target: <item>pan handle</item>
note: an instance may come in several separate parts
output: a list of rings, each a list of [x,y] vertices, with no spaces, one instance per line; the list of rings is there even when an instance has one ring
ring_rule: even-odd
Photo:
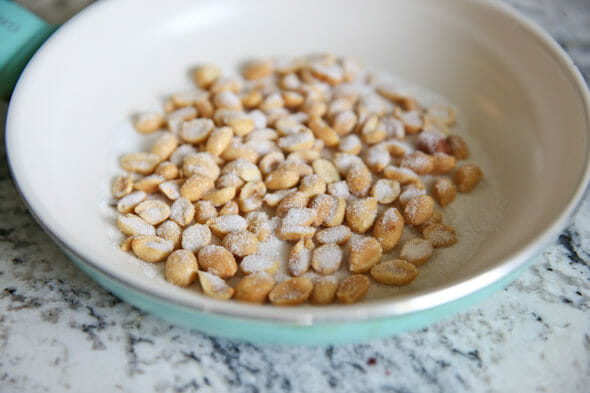
[[[8,100],[17,81],[22,71],[34,53],[43,43],[60,25],[51,25],[24,8],[10,1],[4,0],[0,0],[0,99],[4,100]]]

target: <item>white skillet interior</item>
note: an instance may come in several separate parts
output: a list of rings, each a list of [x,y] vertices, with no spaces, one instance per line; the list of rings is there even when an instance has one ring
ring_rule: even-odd
[[[7,125],[7,143],[11,167],[25,199],[49,231],[98,269],[150,293],[202,309],[231,314],[283,320],[343,320],[414,311],[457,298],[494,281],[515,269],[558,232],[586,175],[588,136],[586,110],[574,78],[564,73],[565,64],[548,43],[494,4],[456,0],[397,1],[301,1],[285,3],[269,1],[202,1],[176,0],[168,2],[135,0],[123,2],[108,1],[95,4],[59,30],[31,61],[14,94]],[[219,302],[192,291],[172,287],[161,280],[147,279],[142,266],[113,246],[104,217],[104,188],[113,176],[113,141],[134,112],[156,107],[169,92],[190,88],[189,68],[203,62],[218,63],[228,70],[249,57],[304,54],[325,51],[350,56],[434,90],[457,105],[465,118],[469,138],[482,147],[492,167],[486,169],[487,189],[498,193],[501,203],[494,229],[489,222],[473,223],[490,232],[473,257],[446,267],[444,272],[422,275],[420,284],[393,292],[390,297],[345,308],[336,305],[319,309],[310,306],[286,310]],[[497,208],[481,204],[477,209]]]

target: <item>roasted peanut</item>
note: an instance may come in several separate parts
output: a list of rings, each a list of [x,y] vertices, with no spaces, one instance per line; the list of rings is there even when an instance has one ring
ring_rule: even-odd
[[[176,136],[170,133],[164,133],[157,138],[152,145],[151,149],[151,153],[156,154],[159,158],[161,162],[168,159],[178,146],[178,140]]]
[[[153,225],[156,225],[166,220],[170,216],[171,210],[169,206],[165,203],[159,200],[146,200],[135,207],[134,212],[147,222]]]
[[[181,243],[183,249],[188,250],[192,252],[196,252],[211,242],[211,231],[207,225],[199,224],[195,224],[188,227],[183,231]]]
[[[434,206],[434,201],[431,196],[425,195],[421,195],[411,199],[404,207],[404,218],[407,223],[411,225],[419,225],[425,222],[432,214]]]
[[[146,112],[137,115],[134,120],[134,126],[139,133],[146,134],[152,133],[163,127],[164,123],[164,117],[160,113],[154,112]]]
[[[172,251],[175,245],[171,241],[152,235],[137,235],[132,241],[131,246],[134,253],[143,260],[149,262],[159,262],[165,259]]]
[[[167,220],[160,224],[156,230],[156,234],[157,236],[173,242],[175,248],[178,248],[181,242],[182,230],[178,224],[171,220]]]
[[[340,302],[348,304],[355,303],[363,297],[367,292],[370,286],[370,282],[368,278],[364,275],[356,274],[349,277],[340,284],[337,289],[336,295]]]
[[[179,225],[183,227],[189,224],[193,219],[195,215],[195,208],[193,204],[188,200],[184,198],[177,198],[170,208],[170,218]]]
[[[483,175],[481,169],[477,166],[473,164],[467,164],[458,168],[455,172],[453,179],[457,186],[457,190],[462,193],[467,193],[473,190],[477,185],[480,181]]]
[[[340,176],[333,163],[325,159],[320,158],[312,162],[312,167],[314,172],[324,180],[327,185],[334,182],[340,181]]]
[[[400,194],[401,188],[399,182],[395,180],[383,179],[379,179],[373,186],[371,190],[371,196],[375,198],[379,203],[384,204],[389,204],[394,202]]]
[[[431,243],[427,240],[418,238],[414,238],[404,243],[401,249],[400,254],[400,258],[409,262],[415,265],[415,266],[419,266],[426,262],[432,255],[433,251],[433,247]]]
[[[275,284],[274,278],[265,272],[259,272],[247,276],[241,279],[236,286],[234,297],[236,300],[259,304],[264,303]]]
[[[455,232],[454,228],[448,225],[440,223],[435,223],[426,227],[423,231],[423,235],[424,239],[428,240],[434,247],[446,247],[455,244],[457,241]]]
[[[196,257],[192,252],[185,250],[176,250],[169,255],[166,261],[165,270],[166,278],[172,283],[182,287],[186,287],[193,283],[198,278],[198,265]]]
[[[330,243],[331,244],[324,244],[314,249],[312,256],[311,265],[316,272],[323,275],[329,275],[335,272],[341,265],[343,257],[342,251],[338,245]]]
[[[112,193],[113,197],[119,199],[124,197],[132,192],[134,183],[133,178],[129,175],[122,175],[117,177],[113,183],[112,188]]]
[[[155,154],[151,153],[139,152],[141,153],[132,153],[125,155],[121,158],[121,167],[126,171],[139,173],[145,175],[151,174],[155,169],[158,164],[161,160],[159,156]]]
[[[210,244],[201,248],[198,252],[198,263],[201,269],[214,274],[223,279],[228,279],[234,276],[238,270],[238,266],[232,253],[223,247],[216,245]]]
[[[242,231],[238,232],[233,232],[229,233],[223,237],[222,242],[222,246],[228,249],[233,255],[240,257],[244,257],[248,255],[253,254],[258,250],[258,241],[255,235],[247,231]]]
[[[350,239],[351,235],[351,231],[349,227],[342,225],[324,229],[316,233],[316,238],[317,242],[321,244],[334,243],[340,245],[344,244]]]
[[[454,199],[456,195],[456,187],[450,179],[446,177],[443,177],[436,180],[433,184],[431,193],[434,199],[443,207],[451,203]]]
[[[260,272],[265,272],[272,275],[278,270],[279,266],[279,261],[273,258],[267,256],[261,255],[249,255],[243,258],[240,264],[240,269],[242,273],[246,275],[253,274]]]
[[[219,67],[212,65],[202,65],[195,70],[193,76],[195,83],[201,88],[207,89],[220,77],[221,71]]]
[[[377,216],[377,200],[372,197],[351,201],[346,207],[346,222],[352,230],[358,233],[365,233],[373,224]]]
[[[338,285],[334,277],[330,276],[321,277],[315,281],[313,289],[311,293],[310,299],[310,303],[319,305],[332,303],[336,295]]]
[[[221,300],[227,300],[232,297],[234,293],[234,289],[228,285],[223,279],[211,273],[203,271],[198,272],[201,287],[205,295]]]
[[[213,180],[209,177],[198,174],[194,174],[185,181],[180,188],[180,193],[181,197],[186,199],[192,202],[199,200],[207,191],[213,188],[214,184]]]
[[[117,225],[121,232],[127,236],[146,235],[155,235],[155,230],[154,226],[150,224],[137,215],[129,213],[130,214],[120,215],[117,220]]]
[[[348,247],[349,251],[349,270],[353,273],[364,273],[371,269],[372,266],[381,261],[383,250],[381,245],[378,240],[373,237],[364,237],[350,242]]]
[[[162,176],[166,181],[173,180],[179,177],[179,172],[178,167],[174,164],[168,161],[165,161],[160,163],[157,167],[155,171],[155,174]]]
[[[346,182],[348,186],[349,191],[356,196],[361,197],[366,196],[371,186],[372,178],[371,173],[365,164],[359,164],[351,167],[346,176]]]
[[[384,252],[389,252],[397,245],[402,234],[404,226],[404,220],[402,216],[396,208],[389,208],[378,218],[375,226],[373,235],[378,240],[382,247]]]
[[[153,174],[144,177],[136,181],[134,185],[134,188],[142,191],[149,194],[153,194],[159,190],[159,185],[164,182],[164,178],[159,175]]]
[[[415,279],[418,274],[417,268],[412,264],[404,260],[398,259],[394,260],[384,261],[372,267],[370,273],[375,280],[380,283],[390,285],[394,285],[398,286],[407,284]]]
[[[313,284],[311,280],[305,277],[296,277],[282,282],[275,286],[269,294],[269,300],[276,305],[287,306],[300,304],[306,301],[313,289]]]

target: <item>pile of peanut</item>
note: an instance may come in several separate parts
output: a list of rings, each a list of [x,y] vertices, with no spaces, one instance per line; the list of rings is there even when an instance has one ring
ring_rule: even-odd
[[[445,224],[440,210],[454,200],[457,192],[469,193],[483,177],[480,169],[471,163],[457,167],[457,161],[470,157],[465,141],[450,131],[455,121],[454,108],[439,105],[424,107],[409,92],[383,80],[354,60],[337,58],[332,55],[316,55],[305,58],[251,61],[242,68],[242,76],[223,76],[218,66],[199,66],[193,74],[197,89],[173,94],[164,104],[164,113],[148,112],[135,116],[135,127],[141,134],[160,133],[149,151],[127,154],[121,158],[121,166],[127,173],[116,178],[112,190],[118,212],[118,228],[127,237],[120,247],[147,262],[164,262],[167,280],[184,288],[199,280],[202,292],[214,298],[283,305],[332,303],[335,298],[344,303],[355,303],[367,293],[371,280],[388,285],[405,285],[416,278],[419,266],[431,258],[435,248],[456,244],[455,228]],[[259,242],[266,242],[271,235],[293,243],[287,262],[257,253]],[[398,244],[404,229],[416,235],[399,248],[399,258],[387,257]],[[286,265],[292,278],[276,284],[274,277],[281,264]],[[346,261],[350,275],[338,284],[334,274]],[[312,268],[320,278],[313,282],[306,273]],[[234,288],[227,281],[235,276],[241,277]],[[279,225],[271,226],[271,217],[279,217]]]

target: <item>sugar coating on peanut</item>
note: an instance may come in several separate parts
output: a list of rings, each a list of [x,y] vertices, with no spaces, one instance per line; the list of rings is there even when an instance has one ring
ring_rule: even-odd
[[[117,226],[126,239],[118,242],[121,251],[129,251],[149,263],[166,261],[165,274],[169,282],[186,288],[198,278],[204,295],[226,300],[232,297],[243,302],[294,305],[310,300],[314,304],[329,304],[336,298],[346,304],[360,301],[370,287],[369,273],[379,283],[404,286],[418,275],[417,267],[432,259],[436,248],[456,244],[455,228],[442,223],[449,204],[464,197],[480,183],[484,172],[470,161],[457,168],[457,161],[471,157],[465,138],[453,133],[458,117],[453,106],[423,103],[408,91],[355,61],[324,53],[296,59],[259,58],[246,62],[236,76],[225,76],[219,67],[207,63],[192,70],[195,87],[170,93],[161,111],[147,111],[132,118],[135,129],[142,134],[155,133],[148,151],[125,154],[119,160],[124,173],[115,178],[110,190],[118,213]],[[422,234],[398,246],[403,233]],[[286,272],[295,278],[276,283],[275,278]],[[397,260],[381,260],[390,253],[401,257]],[[434,209],[435,200],[442,210]]]

